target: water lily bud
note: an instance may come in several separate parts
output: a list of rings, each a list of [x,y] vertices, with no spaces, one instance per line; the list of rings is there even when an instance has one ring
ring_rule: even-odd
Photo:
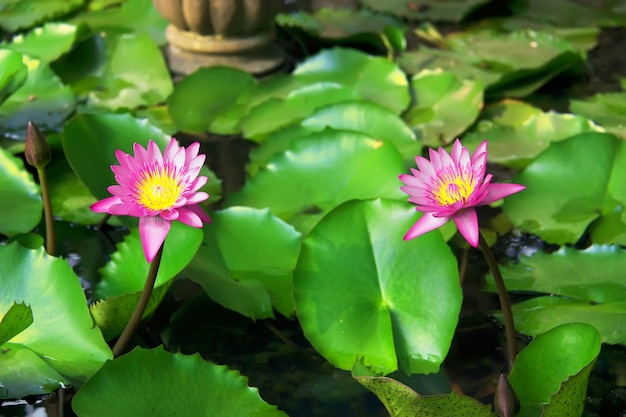
[[[495,392],[494,403],[494,408],[498,416],[503,417],[513,417],[520,411],[520,403],[518,398],[508,380],[505,376],[501,374],[497,383]]]
[[[25,143],[25,157],[28,164],[36,168],[43,168],[51,161],[51,149],[46,139],[32,121],[28,121]]]

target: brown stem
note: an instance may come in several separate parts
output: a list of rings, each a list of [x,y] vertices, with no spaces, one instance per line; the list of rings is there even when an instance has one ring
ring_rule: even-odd
[[[123,351],[142,320],[145,311],[153,291],[154,286],[157,276],[163,252],[163,246],[162,244],[151,263],[147,278],[139,300],[135,309],[131,317],[125,327],[122,333],[116,342],[112,350],[114,357],[118,357]]]
[[[479,233],[479,245],[483,253],[493,275],[496,286],[500,304],[502,311],[504,323],[507,347],[508,359],[508,370],[510,372],[517,353],[516,335],[510,300],[500,271],[494,255],[481,233]]]
[[[46,231],[46,250],[49,255],[56,256],[56,249],[53,214],[45,168],[37,168],[37,169],[41,190],[44,209],[44,215]]]

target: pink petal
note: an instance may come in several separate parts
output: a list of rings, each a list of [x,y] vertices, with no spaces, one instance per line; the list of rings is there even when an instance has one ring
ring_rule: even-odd
[[[205,185],[208,181],[208,177],[204,176],[198,176],[189,186],[189,192],[195,192]]]
[[[482,155],[487,153],[487,141],[483,141],[477,148],[471,158],[472,164],[475,164],[477,159]]]
[[[179,217],[179,211],[175,209],[173,210],[164,210],[159,213],[160,216],[166,220],[170,221],[170,222],[178,219]]]
[[[492,183],[487,186],[487,195],[480,201],[479,205],[486,205],[521,191],[526,188],[524,185],[507,183]]]
[[[458,162],[461,158],[462,150],[465,149],[462,145],[459,139],[457,138],[454,143],[452,149],[451,155],[453,160]]]
[[[140,217],[139,222],[139,231],[143,249],[147,261],[151,263],[159,249],[163,243],[171,227],[171,222],[159,216],[151,216],[149,217]]]
[[[207,200],[209,197],[208,193],[204,192],[197,192],[187,198],[187,204],[191,205],[192,204],[196,204],[203,201]]]
[[[116,196],[112,196],[99,201],[91,205],[90,208],[92,211],[100,213],[108,213],[111,206],[116,205],[121,203],[121,199]]]
[[[459,211],[452,216],[452,218],[459,231],[472,247],[478,247],[479,234],[477,212],[474,208],[468,208]]]
[[[432,178],[436,176],[437,174],[433,166],[429,160],[425,158],[420,156],[416,156],[415,161],[416,159],[416,164],[419,170],[426,175]]]
[[[212,223],[211,219],[208,215],[199,205],[195,204],[196,205],[190,205],[183,208],[189,211],[190,211],[198,216],[202,222],[208,223]],[[200,227],[202,226],[197,226]]]
[[[174,138],[171,138],[170,141],[167,146],[164,153],[164,160],[170,160],[174,154],[176,154],[180,148],[178,141]]]
[[[192,227],[201,228],[203,224],[202,220],[199,215],[195,211],[191,209],[194,206],[186,206],[178,209],[179,215],[178,221]]]
[[[155,142],[151,140],[148,142],[147,155],[148,160],[145,162],[148,162],[152,164],[156,162],[159,166],[163,164],[163,160],[161,152],[159,148]]]
[[[409,240],[417,237],[440,227],[449,221],[451,219],[448,217],[436,217],[431,213],[424,213],[422,217],[411,227],[404,237],[404,240]]]
[[[137,164],[141,166],[148,162],[149,160],[147,152],[139,143],[134,143],[133,146],[133,152],[134,158]]]

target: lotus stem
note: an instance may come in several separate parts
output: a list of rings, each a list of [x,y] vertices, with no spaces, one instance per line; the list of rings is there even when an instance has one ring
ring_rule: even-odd
[[[138,327],[142,319],[153,291],[154,286],[158,273],[163,251],[163,243],[150,264],[150,267],[146,281],[139,300],[132,315],[115,344],[112,350],[114,357],[118,357],[125,349],[132,336]]]
[[[43,202],[46,233],[46,251],[49,255],[56,256],[56,241],[54,227],[54,223],[52,207],[46,173],[44,167],[37,168],[37,169],[41,190]]]
[[[481,233],[479,233],[479,245],[483,253],[493,275],[496,286],[500,304],[502,311],[505,330],[507,348],[508,364],[508,371],[510,372],[517,354],[516,334],[510,300],[498,265],[494,255],[491,249]]]

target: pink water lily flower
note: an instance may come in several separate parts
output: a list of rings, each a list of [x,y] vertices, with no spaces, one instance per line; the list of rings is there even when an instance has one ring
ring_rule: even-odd
[[[117,149],[116,156],[120,164],[111,166],[118,184],[107,187],[112,196],[99,201],[92,205],[91,209],[96,212],[139,217],[139,232],[145,256],[148,262],[152,261],[165,239],[170,229],[172,221],[177,220],[192,227],[201,228],[204,222],[211,222],[210,218],[198,204],[209,197],[208,193],[198,191],[207,181],[207,176],[198,176],[206,155],[198,155],[200,144],[196,142],[186,148],[179,145],[176,139],[172,138],[163,155],[154,141],[150,140],[146,149],[135,142],[133,149],[134,157]]]
[[[486,174],[487,148],[487,141],[483,141],[471,157],[467,148],[457,139],[453,145],[451,155],[441,148],[437,151],[429,149],[430,160],[420,156],[415,157],[418,169],[411,168],[412,175],[404,174],[398,176],[406,185],[400,189],[411,197],[407,200],[417,205],[416,210],[425,213],[408,231],[404,239],[409,240],[440,227],[452,219],[463,236],[473,248],[478,246],[479,236],[478,220],[475,207],[488,204],[523,190],[525,186],[517,184],[491,184],[492,174]]]

